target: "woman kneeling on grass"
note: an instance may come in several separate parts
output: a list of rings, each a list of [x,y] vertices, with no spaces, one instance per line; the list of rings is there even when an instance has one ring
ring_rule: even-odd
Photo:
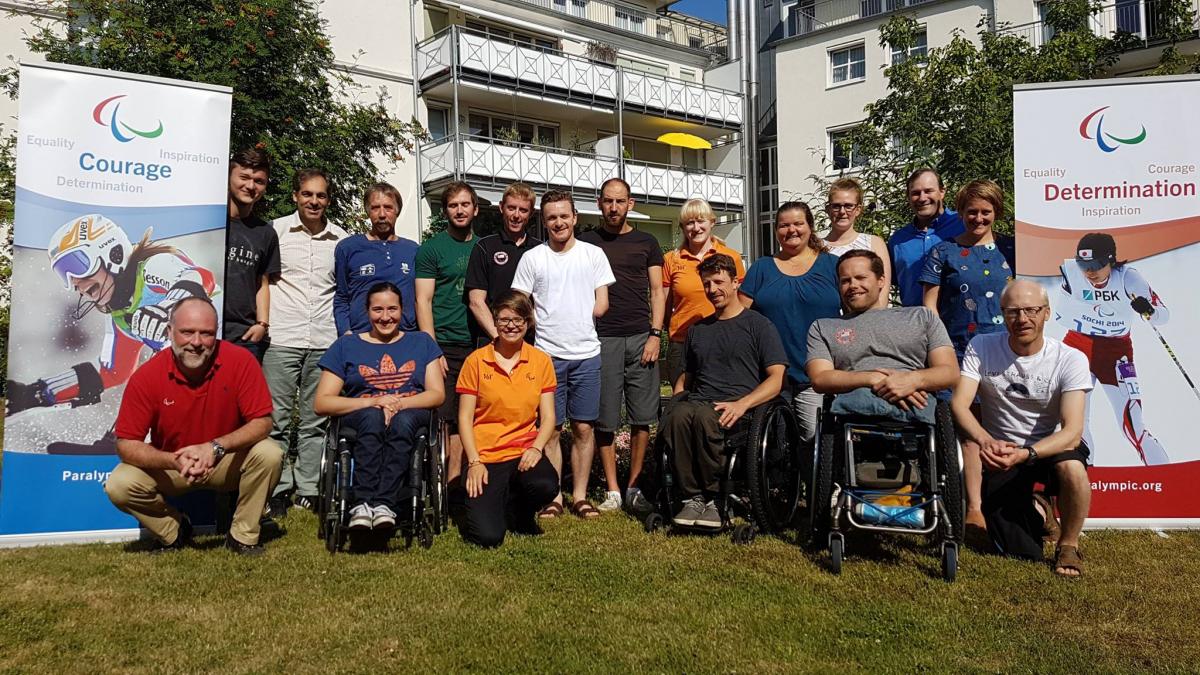
[[[422,332],[406,332],[399,330],[402,313],[402,299],[399,289],[389,281],[371,286],[367,295],[367,312],[371,327],[367,333],[343,335],[325,352],[318,365],[323,371],[314,399],[314,410],[318,415],[341,416],[340,423],[357,430],[357,439],[352,448],[354,505],[351,509],[349,527],[353,529],[391,529],[396,523],[396,503],[408,471],[410,456],[419,433],[429,425],[430,411],[441,405],[445,397],[442,371],[439,361],[442,354],[433,338]]]
[[[555,372],[549,356],[523,340],[533,321],[533,306],[526,295],[510,290],[497,299],[491,308],[499,336],[492,343],[472,353],[464,363],[455,389],[460,396],[458,423],[468,467],[466,477],[467,503],[461,529],[464,540],[488,548],[502,544],[506,531],[533,534],[541,533],[534,519],[537,510],[553,500],[559,489],[558,475],[543,453],[555,430]]]

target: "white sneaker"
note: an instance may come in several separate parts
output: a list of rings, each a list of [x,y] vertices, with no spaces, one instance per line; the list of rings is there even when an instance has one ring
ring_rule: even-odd
[[[373,508],[373,519],[372,524],[375,529],[389,529],[395,526],[396,518],[396,513],[391,509],[384,505],[378,505]]]
[[[621,495],[619,491],[607,491],[605,500],[596,507],[598,511],[605,512],[619,510],[622,505]]]
[[[358,504],[350,510],[350,517],[349,528],[357,530],[373,528],[374,513],[370,506],[366,504]]]

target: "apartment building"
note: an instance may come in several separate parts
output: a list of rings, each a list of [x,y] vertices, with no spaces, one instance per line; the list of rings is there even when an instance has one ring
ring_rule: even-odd
[[[466,180],[478,188],[487,208],[494,209],[506,184],[523,179],[540,192],[554,187],[574,192],[584,226],[600,222],[595,202],[601,182],[618,175],[629,182],[637,204],[632,221],[667,244],[677,240],[678,207],[691,196],[705,196],[723,218],[717,233],[744,252],[748,244],[742,213],[747,188],[741,154],[745,109],[736,63],[731,63],[725,28],[669,9],[673,0],[359,0],[350,2],[326,2],[319,7],[339,66],[362,86],[360,98],[386,92],[391,112],[400,119],[417,118],[430,132],[412,156],[394,165],[380,157],[387,179],[400,189],[406,203],[397,228],[405,235],[417,239],[438,207],[442,187],[453,179]],[[32,59],[21,41],[22,31],[29,30],[39,4],[25,0],[0,0],[0,8],[22,13],[0,26],[0,54]],[[0,102],[0,122],[15,130],[16,103]],[[681,141],[663,137],[667,134],[688,134]]]
[[[759,141],[762,204],[811,193],[815,185],[812,176],[851,173],[864,161],[842,142],[848,131],[864,120],[863,107],[887,94],[887,80],[882,69],[897,61],[947,43],[956,29],[976,41],[981,19],[986,29],[1019,35],[1038,45],[1052,35],[1044,20],[1047,3],[1034,0],[761,0],[772,32],[760,44],[760,54],[770,54],[773,72],[762,77],[775,77],[773,101],[760,98],[759,107],[786,121],[772,126],[776,133]],[[1133,76],[1155,66],[1161,49],[1157,9],[1165,0],[1120,0],[1106,4],[1091,20],[1097,35],[1110,35],[1119,29],[1145,39],[1146,47],[1126,54],[1112,73]],[[899,11],[915,17],[924,29],[923,38],[907,53],[880,44],[880,26]],[[1200,48],[1200,40],[1192,40],[1183,47],[1191,52]],[[1193,7],[1200,9],[1200,2],[1192,0]]]

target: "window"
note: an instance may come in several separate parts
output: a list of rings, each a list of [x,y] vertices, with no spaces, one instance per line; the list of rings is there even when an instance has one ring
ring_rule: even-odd
[[[692,35],[688,35],[688,47],[695,49],[704,49],[704,42],[702,36]]]
[[[530,120],[515,119],[507,116],[481,112],[471,112],[468,117],[468,135],[552,147],[558,147],[559,130],[557,126]]]
[[[430,107],[428,110],[428,131],[433,141],[444,139],[450,134],[448,109],[442,108],[438,108]]]
[[[621,6],[615,7],[616,28],[624,30],[639,33],[646,33],[646,14],[635,9]]]
[[[921,30],[915,37],[913,45],[907,50],[895,48],[891,48],[891,64],[896,65],[902,63],[912,57],[923,57],[927,55],[927,34],[925,30]]]
[[[690,82],[698,82],[697,75],[696,71],[689,69],[680,67],[679,72],[679,79]]]
[[[587,12],[588,0],[553,0],[553,8],[557,11],[581,18],[586,18]]]
[[[861,17],[868,17],[877,15],[882,13],[883,9],[883,0],[860,0],[860,13]]]
[[[835,171],[852,170],[864,166],[866,162],[865,158],[857,147],[851,142],[850,135],[854,128],[849,128],[829,132],[830,150],[830,156],[832,160],[832,167]]]
[[[789,7],[787,18],[787,31],[789,36],[803,35],[811,32],[816,29],[815,10],[815,0],[800,0],[798,4],[794,4]]]
[[[665,76],[669,75],[669,68],[664,64],[659,64],[630,59],[625,57],[617,57],[617,65],[628,69],[650,74],[654,75]]]
[[[771,219],[778,204],[779,197],[778,184],[777,155],[777,146],[772,145],[759,148],[759,181],[760,185],[759,200],[759,210],[763,219]]]
[[[487,35],[491,39],[535,48],[541,50],[558,51],[558,41],[510,30],[506,28],[489,25],[474,21],[468,20],[465,25],[470,30]]]
[[[865,79],[865,46],[860,44],[855,46],[836,50],[830,52],[831,73],[831,83],[836,84],[857,81]]]

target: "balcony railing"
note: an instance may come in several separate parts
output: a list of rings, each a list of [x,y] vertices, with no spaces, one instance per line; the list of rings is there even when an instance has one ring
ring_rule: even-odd
[[[484,137],[461,135],[458,140],[451,136],[423,145],[420,149],[420,165],[423,182],[434,183],[458,175],[476,184],[492,184],[499,186],[520,180],[540,189],[559,188],[595,197],[605,180],[620,174],[621,162],[616,158],[538,145],[496,140]],[[675,167],[633,160],[624,160],[624,174],[635,198],[651,203],[679,204],[693,197],[701,197],[720,207],[741,207],[744,197],[744,178],[738,175],[698,170],[685,170]]]
[[[790,5],[785,23],[785,37],[791,37],[807,34],[840,25],[901,10],[927,2],[932,0],[823,0],[819,2],[808,0],[801,0],[797,3]]]
[[[726,29],[676,13],[662,14],[649,12],[632,6],[606,0],[512,0],[519,3],[541,7],[574,18],[588,21],[645,37],[654,38],[679,46],[708,52],[711,58],[721,61],[728,60],[728,42]]]
[[[728,128],[740,128],[743,115],[741,94],[696,83],[624,68],[561,52],[495,38],[454,25],[419,44],[417,48],[417,77],[420,82],[427,83],[446,73],[456,72],[460,76],[494,86],[609,108],[620,98],[626,107],[644,113]]]
[[[1164,38],[1167,27],[1165,14],[1175,0],[1132,0],[1104,6],[1089,19],[1090,27],[1096,35],[1107,37],[1120,32],[1132,34],[1149,43]],[[1035,46],[1040,46],[1052,38],[1055,29],[1043,20],[1015,26],[1002,26],[996,33],[1022,37]],[[1192,0],[1193,22],[1192,27],[1194,32],[1200,25],[1197,21],[1197,13],[1200,8],[1200,0]]]

